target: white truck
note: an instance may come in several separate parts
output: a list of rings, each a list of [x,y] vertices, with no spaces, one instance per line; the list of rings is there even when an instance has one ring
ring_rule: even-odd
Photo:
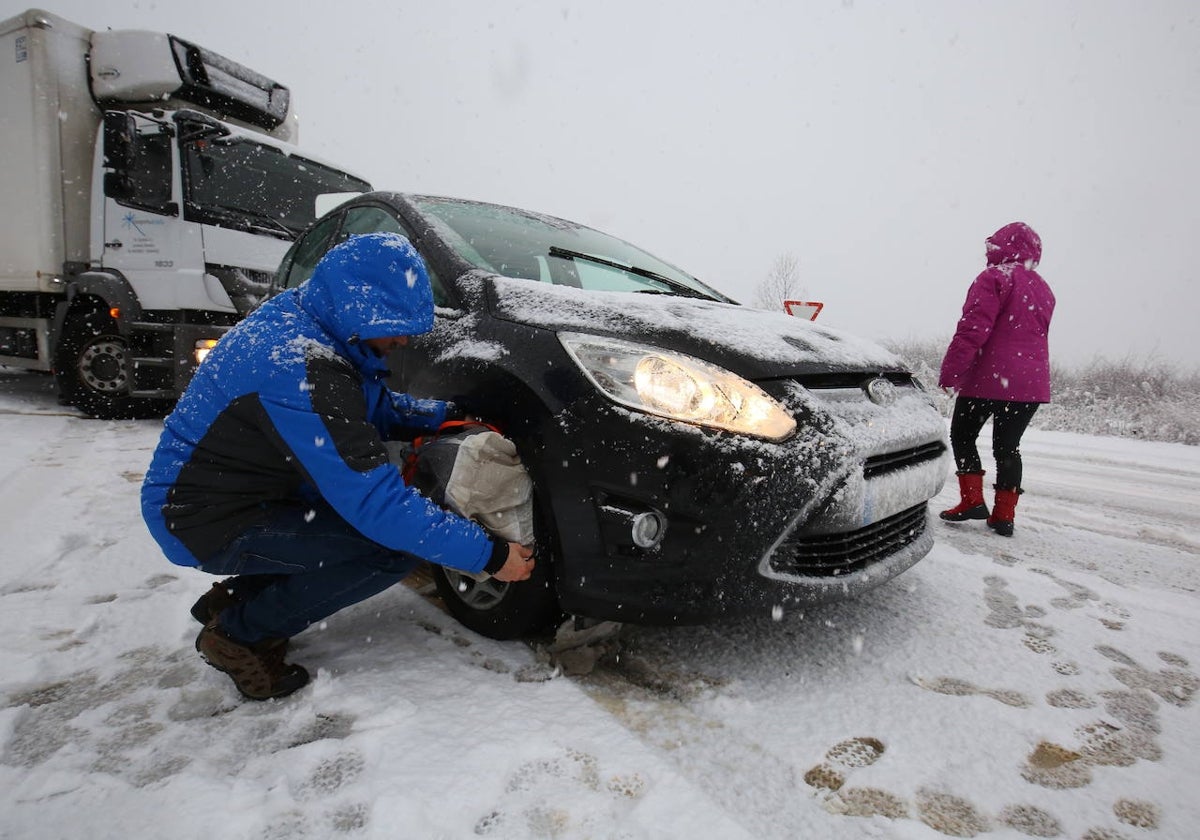
[[[288,88],[205,48],[172,35],[135,30],[92,31],[35,8],[0,23],[0,248],[0,365],[55,373],[62,401],[101,418],[141,416],[162,410],[181,393],[208,348],[257,303],[290,242],[318,215],[349,195],[370,191],[368,182],[295,148],[298,129]]]

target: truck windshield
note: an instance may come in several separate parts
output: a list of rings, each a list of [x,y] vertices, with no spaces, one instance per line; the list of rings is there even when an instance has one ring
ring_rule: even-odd
[[[337,194],[356,194],[369,191],[369,184],[352,176],[294,155],[288,155],[278,148],[242,138],[202,138],[184,143],[185,205],[187,218],[199,221],[292,239],[309,225],[327,207],[321,197]]]
[[[730,300],[685,272],[624,241],[579,224],[528,211],[484,203],[421,196],[412,199],[446,244],[472,265],[504,276],[576,287],[591,291],[616,291],[667,294],[726,301]]]

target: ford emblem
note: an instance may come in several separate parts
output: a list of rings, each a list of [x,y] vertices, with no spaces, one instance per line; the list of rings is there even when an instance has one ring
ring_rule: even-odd
[[[889,406],[895,402],[897,394],[896,389],[892,382],[884,378],[880,377],[871,380],[866,384],[865,389],[867,395],[872,402],[881,406]]]

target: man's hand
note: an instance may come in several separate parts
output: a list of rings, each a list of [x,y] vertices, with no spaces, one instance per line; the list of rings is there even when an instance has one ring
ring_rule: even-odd
[[[500,570],[495,573],[493,577],[502,582],[514,582],[529,579],[535,564],[532,558],[533,551],[532,547],[523,546],[516,543],[510,542],[507,560]]]

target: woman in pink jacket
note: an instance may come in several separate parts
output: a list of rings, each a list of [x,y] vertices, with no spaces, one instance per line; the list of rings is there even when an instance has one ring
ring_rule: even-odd
[[[1001,228],[986,240],[987,267],[971,284],[956,331],[942,364],[938,385],[956,394],[950,434],[961,494],[960,504],[941,513],[941,519],[952,521],[983,519],[999,534],[1011,537],[1016,504],[1021,491],[1022,463],[1019,447],[1021,437],[1039,405],[1050,401],[1048,332],[1056,300],[1048,285],[1035,270],[1041,256],[1041,239],[1028,225],[1016,221]],[[993,421],[993,452],[996,464],[995,501],[990,514],[983,495],[984,472],[975,439],[989,418]]]

